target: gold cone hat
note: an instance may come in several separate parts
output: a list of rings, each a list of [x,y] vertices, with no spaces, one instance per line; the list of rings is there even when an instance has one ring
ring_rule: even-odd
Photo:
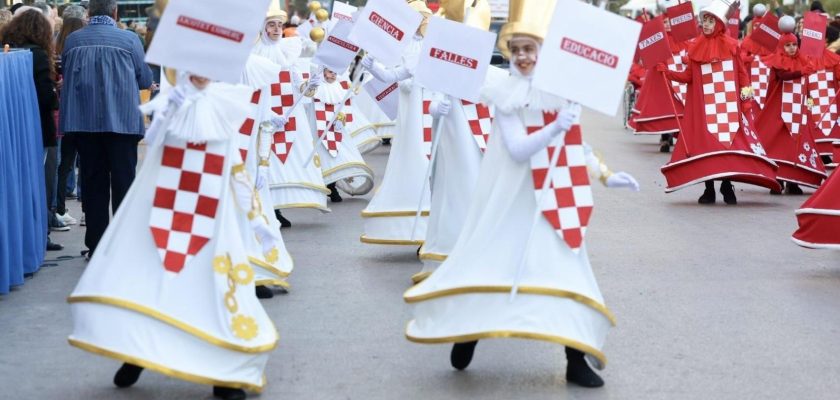
[[[491,21],[491,11],[490,6],[487,0],[441,0],[438,15],[455,22],[462,22],[469,26],[488,31]]]
[[[510,0],[509,13],[509,22],[502,27],[499,36],[498,47],[504,56],[510,58],[510,51],[508,47],[508,42],[516,34],[532,36],[542,42],[546,35],[556,4],[556,0]]]
[[[280,20],[282,24],[287,22],[288,18],[287,12],[280,8],[279,0],[272,0],[269,8],[266,15],[265,21],[274,20]]]

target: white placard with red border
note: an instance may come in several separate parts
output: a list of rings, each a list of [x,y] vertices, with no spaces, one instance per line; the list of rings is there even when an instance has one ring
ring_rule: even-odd
[[[386,65],[395,65],[400,63],[402,53],[417,30],[423,18],[420,13],[414,10],[401,0],[370,0],[357,20],[350,34],[349,39],[363,48],[376,59]]]
[[[534,86],[608,115],[615,116],[622,100],[626,82],[642,26],[637,22],[577,0],[558,0],[548,34],[544,41],[534,73]]]
[[[346,21],[353,22],[353,15],[357,12],[358,8],[342,2],[334,2],[332,12],[331,20]]]
[[[432,17],[429,23],[415,72],[415,78],[418,83],[429,89],[441,92],[459,99],[464,99],[475,103],[479,102],[480,92],[489,66],[496,40],[496,34],[437,17]]]
[[[146,62],[186,71],[212,79],[233,83],[238,83],[259,31],[251,28],[261,26],[271,0],[257,0],[242,2],[233,8],[229,0],[203,0],[200,5],[190,0],[171,0],[168,5],[155,32],[156,39],[152,43],[146,57]]]
[[[360,50],[359,46],[351,42],[348,37],[349,33],[353,26],[352,22],[342,20],[338,20],[335,26],[320,45],[312,60],[313,64],[321,65],[335,72],[340,75],[345,72]]]
[[[374,101],[377,105],[389,119],[393,120],[397,119],[399,103],[399,84],[395,82],[391,83],[387,83],[374,79],[373,79],[364,86],[367,93]]]

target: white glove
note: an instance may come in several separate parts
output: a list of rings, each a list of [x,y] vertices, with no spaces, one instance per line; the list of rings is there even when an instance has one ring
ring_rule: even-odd
[[[276,248],[280,238],[277,232],[268,225],[262,216],[258,216],[249,222],[262,248],[263,254],[265,254]]]
[[[343,132],[344,128],[344,124],[342,121],[338,120],[336,120],[333,125],[333,126],[332,130],[336,132]]]
[[[168,100],[170,107],[176,110],[181,107],[186,99],[186,95],[187,97],[185,86],[180,85],[173,88],[168,94]]]
[[[280,131],[284,128],[288,121],[288,118],[284,116],[275,114],[270,120],[274,127],[274,132]]]
[[[393,78],[383,66],[367,54],[362,60],[361,65],[373,75],[377,79],[384,82],[389,82],[393,81]]]
[[[566,108],[559,113],[556,119],[552,124],[552,136],[556,136],[563,132],[567,132],[573,126],[579,115],[577,111],[569,108]]]
[[[306,88],[305,92],[308,92],[317,89],[320,85],[322,81],[322,74],[318,73],[320,74],[315,74],[311,75]]]
[[[258,168],[256,180],[255,185],[256,190],[261,190],[265,186],[268,181],[269,166],[258,166]]]
[[[618,172],[609,176],[606,181],[606,186],[609,188],[627,188],[633,191],[639,191],[640,189],[639,184],[634,177],[629,174],[625,172]]]
[[[430,113],[433,118],[439,118],[447,116],[451,110],[451,103],[446,99],[439,102],[433,101],[430,105]]]

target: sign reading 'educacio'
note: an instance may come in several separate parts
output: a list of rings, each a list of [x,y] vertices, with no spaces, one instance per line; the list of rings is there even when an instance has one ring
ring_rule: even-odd
[[[576,41],[566,37],[561,42],[561,50],[579,56],[607,67],[615,69],[618,64],[618,57],[606,52]]]

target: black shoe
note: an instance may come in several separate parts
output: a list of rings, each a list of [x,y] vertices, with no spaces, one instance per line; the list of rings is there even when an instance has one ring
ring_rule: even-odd
[[[566,347],[567,365],[566,378],[568,383],[573,383],[586,388],[593,388],[602,387],[604,383],[603,379],[594,372],[585,360],[584,353],[572,348]]]
[[[64,249],[64,246],[60,244],[53,242],[48,238],[48,241],[46,246],[46,250],[49,251],[59,251]]]
[[[326,186],[330,189],[330,191],[329,198],[331,202],[336,203],[342,202],[343,200],[338,191],[335,183],[333,183]]]
[[[390,146],[391,144],[391,139],[389,138],[383,138],[382,140],[382,144],[385,146]]]
[[[737,199],[735,194],[734,189],[730,181],[724,181],[721,185],[720,192],[723,196],[724,202],[728,205],[737,205]]]
[[[660,147],[659,151],[662,153],[670,153],[671,149],[670,148],[670,144],[667,142],[663,142],[665,141],[661,142],[660,143]]]
[[[256,286],[256,295],[258,299],[269,299],[274,297],[274,293],[273,292],[269,287],[263,285],[260,285]]]
[[[798,184],[788,183],[787,182],[785,192],[786,194],[795,195],[802,195],[803,193],[802,189],[800,188]]]
[[[698,199],[698,203],[701,204],[711,204],[715,203],[716,199],[716,195],[714,189],[710,189],[707,187],[704,191],[703,195]]]
[[[124,363],[114,376],[113,382],[117,387],[122,388],[126,388],[131,386],[136,383],[140,375],[144,368],[128,363]]]
[[[247,396],[244,390],[240,389],[236,389],[217,386],[213,386],[213,396],[225,400],[244,400]]]
[[[463,370],[468,367],[473,357],[474,351],[478,341],[470,341],[472,342],[456,343],[453,346],[450,357],[451,365],[458,370]]]
[[[281,212],[279,210],[275,210],[275,215],[276,219],[280,222],[281,226],[281,228],[288,228],[292,226],[291,222],[283,216]]]

